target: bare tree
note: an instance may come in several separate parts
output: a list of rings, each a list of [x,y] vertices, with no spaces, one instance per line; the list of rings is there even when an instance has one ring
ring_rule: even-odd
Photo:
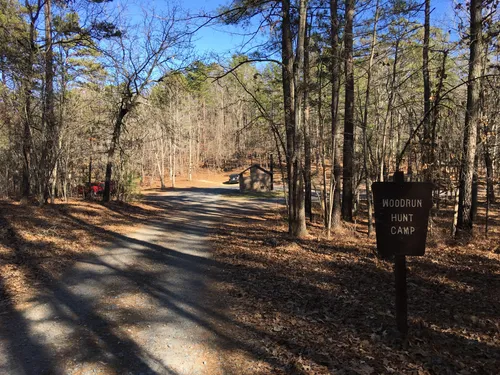
[[[116,38],[109,43],[103,51],[116,92],[116,104],[113,125],[113,131],[107,153],[105,187],[103,195],[103,201],[109,201],[111,196],[112,170],[116,151],[119,145],[126,117],[134,107],[138,104],[141,97],[152,84],[162,79],[168,67],[167,63],[175,58],[177,59],[185,53],[190,34],[184,27],[180,27],[176,20],[178,9],[170,8],[167,14],[160,16],[152,12],[145,15],[143,24],[128,28],[118,33]]]

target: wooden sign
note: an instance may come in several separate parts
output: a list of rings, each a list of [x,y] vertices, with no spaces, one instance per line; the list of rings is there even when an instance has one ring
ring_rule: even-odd
[[[402,336],[404,345],[407,345],[408,326],[406,264],[406,255],[414,255],[419,256],[424,255],[429,214],[432,207],[432,191],[433,185],[430,183],[404,182],[404,174],[398,171],[394,175],[394,182],[381,182],[372,184],[374,200],[376,227],[377,251],[382,258],[394,257],[394,263],[396,302],[396,320],[398,329]]]
[[[429,213],[432,206],[432,184],[419,182],[378,182],[371,184],[374,197],[374,201],[376,228],[377,250],[382,258],[386,258],[396,255],[407,255],[420,256],[424,255],[427,232],[427,228]]]

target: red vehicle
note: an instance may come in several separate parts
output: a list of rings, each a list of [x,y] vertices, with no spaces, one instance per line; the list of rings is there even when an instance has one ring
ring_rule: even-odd
[[[91,183],[89,189],[91,196],[95,196],[100,195],[103,193],[104,189],[104,183]]]
[[[94,182],[92,183],[87,183],[84,185],[80,185],[76,188],[79,195],[83,195],[85,197],[94,199],[98,197],[103,195],[105,187],[105,182]],[[116,181],[110,181],[110,190],[111,195],[116,195],[116,185],[117,187]]]

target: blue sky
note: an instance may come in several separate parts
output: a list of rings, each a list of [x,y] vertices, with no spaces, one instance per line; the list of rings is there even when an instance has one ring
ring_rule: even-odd
[[[206,27],[199,31],[194,38],[193,42],[199,55],[212,53],[220,55],[230,56],[235,53],[241,52],[239,47],[247,40],[244,35],[244,31],[241,27],[217,25]],[[231,0],[151,0],[147,3],[160,9],[165,4],[178,4],[185,10],[192,14],[209,13],[214,13],[220,6],[229,4]],[[431,0],[431,6],[435,8],[431,16],[431,22],[434,26],[454,29],[454,23],[453,0]],[[144,2],[137,0],[122,0],[124,3],[133,4],[132,7],[139,7],[144,6]]]
[[[203,54],[207,54],[211,53],[221,55],[228,57],[236,53],[249,53],[248,49],[253,44],[245,45],[248,40],[245,29],[240,26],[232,26],[215,24],[211,26],[203,28],[198,32],[193,41],[198,53]],[[194,14],[204,12],[213,14],[222,6],[231,4],[231,0],[184,0],[181,5],[189,12]]]
[[[205,27],[198,31],[193,39],[193,43],[196,49],[199,54],[207,54],[212,52],[218,54],[229,55],[238,52],[238,47],[244,43],[245,39],[243,35],[244,31],[241,27],[218,25]],[[214,14],[220,6],[229,4],[230,0],[227,1],[221,0],[149,0],[146,4],[138,0],[120,0],[121,3],[126,4],[128,11],[131,15],[139,17],[142,13],[141,8],[145,6],[147,7],[152,6],[159,10],[167,5],[178,4],[184,11],[189,12],[191,16],[202,14]],[[202,23],[202,20],[197,21]]]
[[[240,35],[244,31],[238,27],[224,27],[220,25],[213,27],[204,29],[200,31],[196,39],[195,44],[199,51],[221,53],[225,54],[229,51],[234,53],[238,51],[238,46],[240,46],[245,39]],[[453,5],[453,0],[431,0],[431,7],[434,8],[431,17],[431,22],[433,26],[445,28],[455,28]],[[231,0],[184,0],[181,5],[192,12],[203,10],[208,12],[213,11],[222,5],[228,4]]]

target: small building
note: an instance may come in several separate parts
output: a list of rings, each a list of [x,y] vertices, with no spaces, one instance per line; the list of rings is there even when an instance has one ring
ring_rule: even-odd
[[[272,190],[273,174],[269,171],[263,168],[258,164],[254,164],[240,173],[239,183],[240,185],[240,192],[266,192]]]

